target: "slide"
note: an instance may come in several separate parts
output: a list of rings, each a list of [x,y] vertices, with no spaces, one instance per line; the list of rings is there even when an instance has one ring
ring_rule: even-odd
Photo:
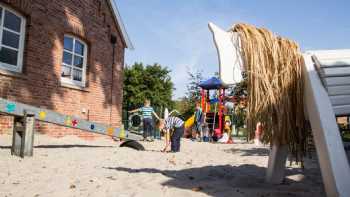
[[[190,128],[194,123],[195,118],[193,114],[190,118],[185,121],[185,128]]]

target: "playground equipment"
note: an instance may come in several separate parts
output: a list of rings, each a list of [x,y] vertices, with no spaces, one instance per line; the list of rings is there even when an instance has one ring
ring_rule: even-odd
[[[138,148],[134,146],[137,142],[130,143],[130,140],[139,140],[140,137],[131,133],[127,131],[122,127],[120,128],[112,127],[108,125],[89,121],[72,116],[68,115],[61,114],[54,111],[40,108],[18,102],[15,102],[0,98],[0,113],[9,115],[14,116],[13,137],[13,141],[12,145],[11,154],[22,157],[27,156],[33,156],[33,146],[34,130],[35,120],[56,124],[61,126],[79,129],[89,132],[106,135],[126,140],[127,144],[121,144],[126,147]]]
[[[229,86],[224,85],[221,80],[216,77],[213,77],[205,81],[203,81],[199,84],[201,97],[201,107],[205,116],[204,122],[205,122],[209,130],[214,135],[211,135],[215,141],[223,136],[224,130],[229,131],[225,127],[225,123],[228,119],[231,127],[231,122],[232,114],[227,114],[228,108],[225,104],[225,91]],[[190,129],[193,125],[195,121],[195,115],[193,115],[185,121],[185,129]],[[221,142],[229,143],[233,142],[231,138],[231,128],[228,133],[228,140],[223,139]],[[209,96],[215,91],[213,99]],[[233,111],[233,102],[230,110]]]
[[[134,112],[136,113],[131,114],[128,119],[128,128],[130,132],[134,133],[139,135],[143,133],[143,121],[142,114],[138,112]],[[174,115],[175,113],[180,114],[179,111],[175,110],[172,110],[170,113],[167,107],[166,109],[165,107],[163,117],[165,119],[170,116]]]
[[[327,196],[350,196],[350,170],[336,121],[335,116],[342,115],[350,115],[350,50],[331,50],[329,51],[311,51],[304,53],[303,58],[305,62],[305,66],[303,71],[304,87],[304,106],[306,114],[306,118],[310,121],[325,189]],[[233,32],[226,32],[210,22],[209,27],[213,34],[214,41],[217,49],[220,65],[220,76],[223,82],[227,84],[231,84],[236,83],[242,79],[241,73],[243,66],[242,58],[240,54],[241,46],[239,35]],[[273,143],[269,158],[266,180],[271,183],[280,183],[283,179],[286,160],[288,153],[288,146]]]
[[[192,128],[194,124],[195,120],[195,115],[192,115],[191,117],[186,120],[185,119],[184,128],[185,126],[184,136],[187,137],[192,136]]]
[[[142,115],[139,113],[135,113],[129,116],[128,127],[129,131],[137,134],[142,134],[143,132],[143,122]]]
[[[186,129],[192,127],[194,123],[195,119],[195,116],[193,115],[185,121],[185,127]]]
[[[206,118],[205,123],[206,121],[211,129],[211,130],[216,131],[215,133],[216,137],[220,138],[222,134],[223,128],[223,119],[224,115],[223,111],[224,105],[225,90],[227,87],[221,81],[221,80],[215,77],[213,77],[209,79],[200,83],[198,87],[201,87],[201,92],[202,108],[204,113],[206,113]],[[211,100],[210,100],[209,96],[211,90],[217,91],[216,93],[218,97]],[[215,112],[209,112],[209,107],[211,103],[215,104],[214,111]],[[216,122],[218,122],[218,128],[216,128]],[[216,114],[218,114],[218,121],[216,118]]]

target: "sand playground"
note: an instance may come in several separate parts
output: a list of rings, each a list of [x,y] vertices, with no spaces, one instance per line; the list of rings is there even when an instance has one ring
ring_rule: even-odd
[[[229,196],[246,197],[276,197],[311,196],[316,197],[325,195],[319,167],[315,158],[306,160],[304,172],[298,165],[287,163],[286,176],[284,183],[277,185],[271,185],[264,182],[269,150],[268,146],[257,147],[253,144],[238,142],[234,144],[218,144],[194,142],[186,139],[182,139],[182,149],[180,153],[160,153],[164,141],[142,142],[147,151],[138,151],[128,148],[119,148],[120,143],[106,138],[102,138],[92,141],[86,141],[74,136],[66,136],[62,138],[54,138],[44,135],[36,134],[35,139],[34,156],[23,158],[10,155],[11,135],[1,135],[0,140],[0,169],[0,197],[47,197],[83,196],[110,197],[155,197],[159,196],[170,197],[200,197],[204,196],[221,197]]]

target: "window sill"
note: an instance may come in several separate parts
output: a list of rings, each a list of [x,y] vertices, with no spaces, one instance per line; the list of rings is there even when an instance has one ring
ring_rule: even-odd
[[[71,89],[78,90],[85,92],[89,92],[86,87],[82,87],[77,85],[73,85],[68,83],[62,82],[60,82],[61,87],[67,88]]]
[[[2,69],[0,69],[0,75],[12,77],[17,78],[23,79],[27,79],[26,75],[24,75],[24,74],[20,72],[16,72]]]

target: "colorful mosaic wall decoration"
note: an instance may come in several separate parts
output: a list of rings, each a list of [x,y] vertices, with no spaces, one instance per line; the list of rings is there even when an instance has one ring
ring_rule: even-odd
[[[16,109],[16,104],[14,103],[8,103],[6,106],[6,112],[11,113],[15,111]]]
[[[39,118],[40,120],[44,120],[46,117],[46,112],[42,111],[40,112],[39,113]]]
[[[72,126],[72,120],[70,116],[67,116],[65,120],[65,125],[70,126]]]
[[[107,129],[107,135],[113,135],[114,133],[114,128],[110,127],[108,128]]]

